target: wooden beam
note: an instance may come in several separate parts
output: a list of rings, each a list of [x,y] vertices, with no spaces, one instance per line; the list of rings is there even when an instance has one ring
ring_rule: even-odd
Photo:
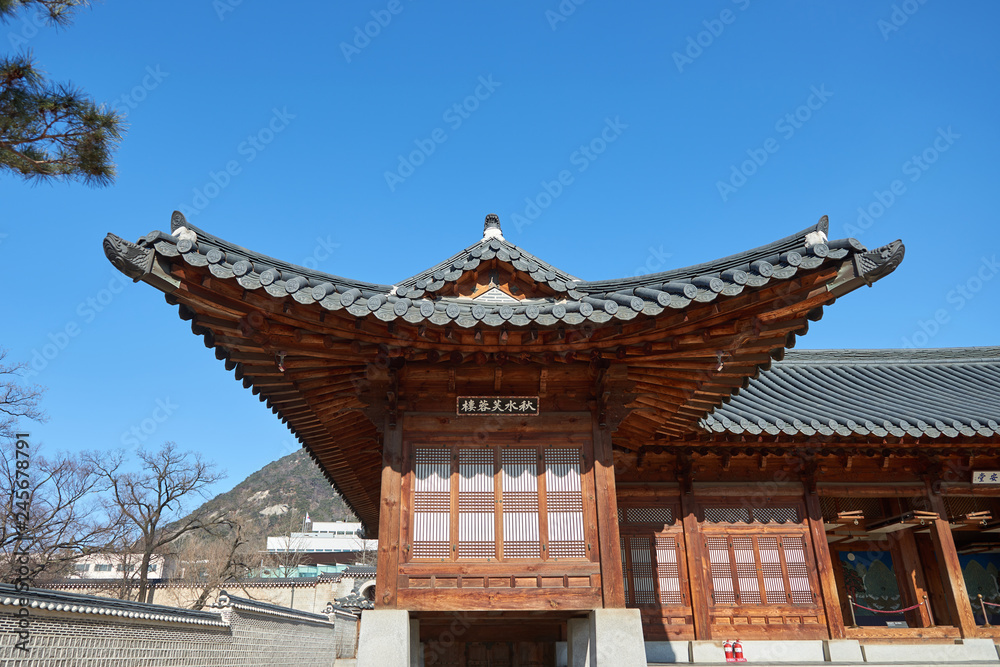
[[[840,567],[840,562],[833,563],[826,536],[821,508],[818,496],[807,491],[804,495],[807,519],[817,567],[817,572],[827,624],[831,639],[842,639],[846,637],[844,622],[836,580],[833,568]]]
[[[386,416],[383,434],[383,463],[381,485],[381,501],[379,525],[377,571],[376,576],[376,607],[382,609],[396,609],[397,599],[400,541],[400,512],[402,456],[402,423],[390,426],[390,418]]]
[[[928,490],[931,511],[936,512],[939,518],[931,522],[931,535],[938,564],[940,568],[945,597],[952,620],[959,630],[963,638],[978,637],[978,632],[975,620],[971,609],[962,571],[949,524],[947,520],[947,509],[942,497]]]

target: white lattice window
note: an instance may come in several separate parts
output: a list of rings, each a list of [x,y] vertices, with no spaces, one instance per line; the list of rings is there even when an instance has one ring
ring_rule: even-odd
[[[717,604],[741,604],[745,605],[778,604],[810,605],[815,603],[806,552],[807,544],[804,537],[799,535],[731,535],[706,537],[706,546],[709,553],[713,590],[713,602]]]
[[[541,554],[541,544],[539,536],[538,461],[537,451],[533,449],[517,449],[511,448],[501,450],[503,522],[504,539],[503,550],[504,558],[539,558]]]
[[[546,513],[548,533],[548,554],[550,558],[586,557],[586,550],[583,523],[583,503],[581,481],[581,457],[579,449],[547,449],[544,453],[546,494]]]
[[[583,558],[587,557],[582,486],[582,452],[574,448],[515,447],[509,448],[441,448],[417,447],[414,451],[413,487],[413,540],[411,557],[419,559],[534,559]]]
[[[806,546],[804,538],[797,536],[783,536],[781,542],[788,576],[790,600],[793,604],[812,604],[815,599],[810,586],[809,570],[806,560],[805,550]]]
[[[450,484],[451,468],[450,451],[443,449],[417,449],[415,453],[413,517],[413,557],[418,558],[450,558],[451,537],[450,532],[451,500]]]
[[[758,540],[761,573],[765,589],[766,601],[771,604],[780,604],[786,602],[788,598],[785,579],[783,575],[779,546],[779,539],[775,537],[768,537],[760,536]]]
[[[463,558],[488,558],[496,556],[495,523],[494,452],[489,450],[460,449],[458,453],[458,476],[459,480],[458,501],[459,520],[458,537],[458,557]]]
[[[713,602],[717,604],[736,604],[736,594],[729,548],[729,540],[725,537],[707,537],[706,541],[713,587]]]
[[[681,590],[680,569],[680,551],[677,539],[672,536],[658,536],[655,538],[656,548],[655,552],[660,603],[664,605],[678,605],[683,604],[684,598]]]
[[[652,605],[664,606],[684,604],[681,576],[681,560],[682,556],[679,552],[677,539],[674,535],[652,534],[626,534],[621,537],[623,573],[626,603],[629,606]]]

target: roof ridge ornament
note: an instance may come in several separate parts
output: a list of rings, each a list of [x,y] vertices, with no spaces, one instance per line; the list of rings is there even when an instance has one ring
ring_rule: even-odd
[[[502,234],[498,215],[491,213],[486,216],[484,226],[484,234],[483,239],[484,241],[495,238],[501,240],[505,240]]]

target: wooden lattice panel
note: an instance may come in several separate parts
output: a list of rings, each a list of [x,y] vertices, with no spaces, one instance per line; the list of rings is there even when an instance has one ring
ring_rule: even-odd
[[[673,507],[629,507],[624,509],[624,521],[622,521],[620,511],[620,522],[634,524],[672,525],[675,521]]]
[[[754,508],[752,512],[755,523],[776,523],[780,524],[789,523],[800,523],[800,518],[799,513],[797,508],[793,506],[772,506],[764,507]]]
[[[709,523],[751,523],[750,510],[745,507],[705,507],[703,511],[704,520]]]

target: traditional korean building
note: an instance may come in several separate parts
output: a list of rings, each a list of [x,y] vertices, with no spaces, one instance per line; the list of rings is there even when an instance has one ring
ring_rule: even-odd
[[[359,665],[404,665],[422,649],[427,665],[553,664],[557,642],[567,642],[570,664],[636,665],[672,651],[686,641],[695,660],[722,660],[721,639],[827,645],[827,655],[890,639],[949,643],[993,636],[964,581],[963,562],[996,549],[998,485],[973,483],[973,473],[1000,470],[1000,350],[786,352],[837,299],[888,276],[904,257],[901,241],[870,250],[854,239],[828,240],[827,220],[765,246],[695,266],[619,280],[583,281],[505,240],[497,216],[487,216],[482,238],[428,270],[389,286],[320,273],[247,250],[202,231],[174,212],[170,233],[155,231],[133,243],[108,234],[104,252],[119,270],[160,290],[221,362],[295,433],[379,544],[375,610],[363,612]],[[981,556],[986,599],[1000,603],[992,557]],[[915,606],[887,624],[877,612]]]

